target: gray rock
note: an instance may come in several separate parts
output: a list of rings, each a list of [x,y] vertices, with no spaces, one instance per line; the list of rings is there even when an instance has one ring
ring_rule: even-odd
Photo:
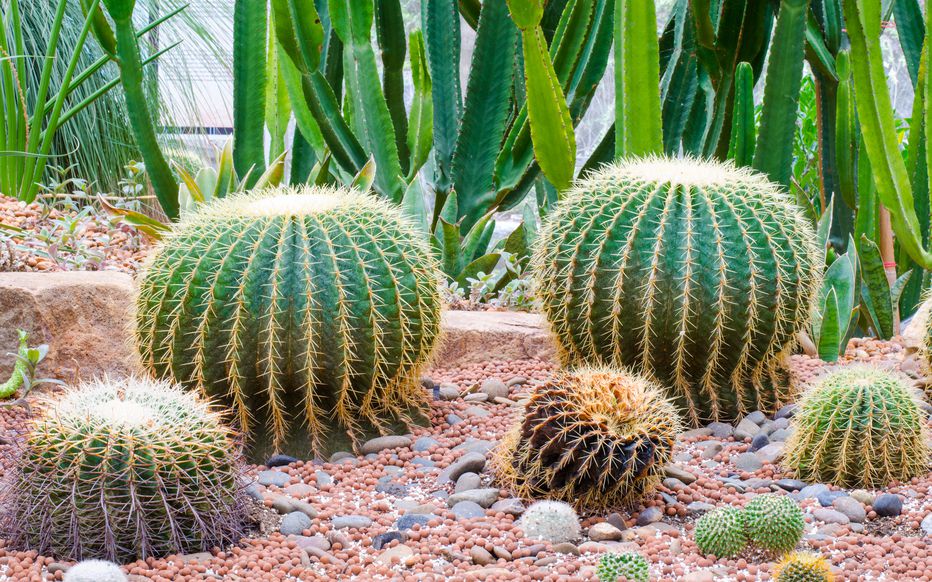
[[[470,557],[474,564],[481,565],[487,565],[495,562],[497,559],[481,546],[475,545],[470,550]]]
[[[826,507],[832,507],[836,499],[847,496],[847,493],[843,491],[833,491],[827,490],[817,495],[816,498],[819,502],[821,506]]]
[[[677,465],[672,464],[664,467],[664,476],[676,479],[688,485],[696,481],[697,477],[692,473]]]
[[[748,472],[753,472],[762,468],[763,463],[756,454],[746,452],[738,455],[733,461],[736,467],[740,470]]]
[[[428,437],[420,437],[413,443],[412,450],[416,452],[424,452],[428,451],[431,447],[439,445],[438,441],[432,438]]]
[[[245,491],[248,496],[256,501],[262,502],[264,499],[263,493],[264,487],[255,482],[253,482],[246,486]]]
[[[901,514],[903,505],[902,498],[897,495],[886,493],[878,496],[873,503],[873,510],[881,517],[894,517]]]
[[[271,486],[273,485],[282,488],[288,485],[291,480],[291,476],[281,471],[275,470],[264,470],[259,472],[258,477],[258,483],[264,486]]]
[[[833,508],[845,515],[853,522],[858,523],[863,523],[866,519],[866,511],[863,505],[855,499],[849,496],[845,496],[834,499]]]
[[[621,514],[617,512],[613,512],[606,517],[606,522],[612,525],[618,529],[623,531],[627,529],[627,525],[624,518]]]
[[[576,555],[580,555],[580,551],[576,545],[569,542],[562,542],[556,544],[552,546],[552,551],[556,553],[565,554]]]
[[[678,479],[670,477],[666,477],[662,482],[663,486],[673,491],[679,491],[686,488],[686,484]]]
[[[618,541],[622,539],[623,531],[610,524],[605,522],[601,522],[589,527],[588,534],[590,540],[598,542],[607,541]]]
[[[445,419],[448,424],[452,426],[460,423],[464,420],[456,414],[448,414]]]
[[[705,437],[712,436],[712,430],[707,427],[703,427],[699,428],[693,429],[680,433],[679,438],[683,440],[691,438],[700,438]]]
[[[353,454],[345,451],[337,451],[332,454],[329,459],[329,463],[337,463],[345,459],[351,459],[356,457]]]
[[[812,514],[815,519],[827,523],[831,523],[843,525],[850,523],[850,519],[842,513],[833,509],[821,507],[814,510]]]
[[[508,498],[497,501],[491,506],[491,510],[495,512],[500,512],[517,517],[523,514],[525,510],[525,506],[521,500],[516,498]]]
[[[932,537],[932,513],[928,513],[922,521],[919,528],[923,531],[926,536]]]
[[[874,495],[867,491],[862,489],[851,490],[850,495],[865,505],[873,505],[875,501]]]
[[[435,467],[436,463],[428,457],[416,457],[411,460],[411,463],[414,465],[423,468],[431,468]]]
[[[498,499],[499,489],[495,488],[482,488],[469,490],[454,494],[449,497],[447,501],[449,506],[452,507],[460,502],[469,501],[473,502],[484,508],[490,508]]]
[[[781,418],[778,418],[772,421],[772,426],[774,430],[786,429],[789,425],[789,419],[785,417]]]
[[[458,519],[467,519],[483,517],[485,516],[485,510],[479,505],[471,501],[461,501],[452,507],[451,510]]]
[[[451,401],[456,400],[460,398],[460,392],[458,386],[446,384],[439,387],[439,399],[446,401]]]
[[[426,527],[428,522],[431,518],[429,515],[407,513],[396,520],[395,525],[396,529],[403,531],[411,529],[414,525],[418,525],[422,528]]]
[[[455,451],[476,452],[485,455],[495,447],[496,443],[488,440],[482,439],[468,438],[462,443],[451,450]]]
[[[477,474],[481,473],[484,468],[486,463],[486,456],[475,452],[467,452],[454,462],[442,472],[438,478],[438,483],[442,485],[451,481],[456,482],[460,476],[467,472],[472,472]]]
[[[718,422],[713,422],[706,427],[711,430],[712,436],[719,439],[727,438],[734,435],[734,428],[729,424]]]
[[[317,548],[324,551],[328,551],[331,547],[331,543],[327,538],[320,534],[316,534],[312,536],[294,535],[288,536],[288,541],[293,541],[298,547],[306,550],[312,547]]]
[[[266,462],[266,466],[270,468],[280,467],[289,465],[289,464],[297,462],[299,459],[288,455],[276,454],[269,458]]]
[[[465,416],[482,418],[487,417],[492,413],[485,408],[478,406],[471,406],[462,411]]]
[[[793,417],[798,407],[797,403],[793,403],[783,406],[774,416],[774,420],[778,420],[784,418],[788,419]]]
[[[461,493],[470,490],[479,488],[481,484],[481,479],[478,474],[471,472],[466,472],[459,477],[456,482],[454,493]]]
[[[509,393],[508,387],[500,378],[487,378],[482,383],[480,387],[480,392],[486,395],[489,399],[493,399],[497,397],[508,397]]]
[[[469,402],[486,402],[490,399],[488,395],[483,393],[472,393],[474,394],[469,394],[464,397],[464,401]]]
[[[723,450],[723,445],[718,441],[713,440],[697,443],[697,447],[701,450],[701,457],[704,459],[712,459],[716,455]]]
[[[362,454],[373,454],[387,449],[404,448],[410,447],[412,443],[412,439],[406,436],[394,435],[383,436],[372,439],[364,443],[361,448]]]
[[[407,536],[404,532],[396,531],[389,531],[375,536],[372,540],[372,545],[375,550],[380,550],[393,541],[398,541],[403,544],[407,540]]]
[[[318,486],[327,485],[333,485],[334,481],[333,477],[324,471],[320,470],[316,470],[315,474],[317,481]]]
[[[769,436],[770,442],[784,442],[789,439],[792,434],[792,430],[786,428],[782,428],[773,431]]]
[[[637,526],[645,526],[660,521],[663,516],[663,512],[657,507],[652,506],[645,509],[637,516]]]
[[[290,497],[286,495],[276,495],[272,500],[271,508],[280,514],[284,515],[296,511]]]
[[[798,492],[795,496],[796,500],[808,499],[810,498],[815,499],[824,492],[829,491],[828,485],[823,484],[811,484],[813,485],[808,485]]]
[[[784,442],[772,442],[771,444],[767,445],[755,453],[762,462],[774,464],[781,460],[784,455]]]
[[[378,480],[374,491],[397,497],[402,497],[406,496],[408,492],[408,488],[407,486],[392,480],[391,476],[384,476]]]
[[[312,525],[312,520],[305,513],[298,511],[294,511],[284,516],[279,529],[283,535],[301,535],[304,530],[309,529]]]
[[[752,438],[760,431],[760,427],[756,424],[745,417],[737,426],[734,430],[733,436],[734,436],[736,440],[741,441],[745,439]]]
[[[511,387],[526,384],[528,381],[527,377],[519,375],[513,377],[506,382],[507,387]]]
[[[715,509],[715,505],[703,502],[696,501],[689,503],[686,507],[687,512],[691,515],[700,515]]]
[[[800,491],[804,489],[807,486],[805,482],[795,479],[784,478],[779,480],[775,482],[777,486],[789,492]]]
[[[331,519],[331,524],[334,529],[363,529],[367,528],[372,524],[372,520],[366,516],[358,515],[348,515],[346,516],[336,516]]]
[[[761,425],[767,420],[767,416],[760,410],[756,410],[747,415],[744,419],[750,421],[757,425]]]
[[[748,451],[751,452],[755,452],[761,449],[770,444],[770,440],[766,434],[760,433],[753,437],[750,445]]]

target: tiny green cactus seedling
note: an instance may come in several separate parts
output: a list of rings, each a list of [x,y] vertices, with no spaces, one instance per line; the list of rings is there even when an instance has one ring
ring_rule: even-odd
[[[853,366],[831,373],[806,392],[792,421],[793,433],[787,444],[784,464],[793,470],[799,478],[807,481],[831,483],[843,487],[882,488],[894,481],[904,482],[926,473],[932,454],[929,444],[930,436],[925,414],[914,391],[905,379],[887,371],[865,366]]]
[[[64,582],[126,582],[127,578],[119,566],[111,562],[102,560],[87,560],[77,563],[66,571],[64,578]]]
[[[825,559],[817,554],[806,552],[794,552],[784,557],[775,567],[773,578],[775,582],[832,582],[834,578],[829,565]]]
[[[720,558],[728,558],[736,556],[744,550],[747,544],[747,535],[745,530],[744,515],[741,509],[726,507],[717,509],[702,516],[696,523],[694,533],[696,543],[700,551],[706,555],[710,554]]]
[[[599,582],[616,582],[620,580],[631,582],[649,582],[649,564],[643,556],[637,553],[630,552],[628,553],[614,553],[604,554],[600,559],[596,571]]]
[[[805,527],[803,512],[797,503],[788,497],[768,494],[757,496],[746,505],[743,511],[743,517],[748,540],[759,547],[768,551],[781,554],[793,550],[802,538]]]
[[[243,533],[247,510],[240,459],[230,430],[221,423],[220,416],[194,395],[163,382],[131,379],[126,381],[97,380],[66,392],[60,401],[50,403],[48,412],[38,420],[21,445],[20,454],[2,489],[0,535],[12,547],[68,560],[101,559],[123,562],[167,555],[204,551],[238,541]]]
[[[631,367],[663,385],[694,426],[708,420],[732,420],[751,410],[775,411],[795,396],[782,364],[800,329],[806,324],[824,265],[811,224],[790,198],[762,175],[722,162],[657,157],[622,161],[593,174],[569,191],[541,228],[533,262],[542,309],[550,323],[564,364],[611,364]]]
[[[324,437],[348,436],[355,445],[373,433],[384,432],[424,410],[427,400],[418,380],[438,337],[440,318],[438,268],[424,239],[393,205],[357,191],[319,187],[285,188],[232,196],[211,202],[188,214],[162,242],[139,288],[136,338],[143,362],[157,377],[168,378],[220,399],[233,408],[241,428],[250,436],[255,456],[260,445],[304,455],[331,449]]]
[[[524,416],[506,436],[496,453],[493,461],[496,471],[503,483],[524,498],[547,498],[568,502],[580,509],[602,509],[632,504],[653,490],[662,478],[663,468],[671,460],[673,447],[681,425],[676,411],[658,386],[640,376],[611,368],[583,368],[575,370],[557,372],[550,381],[536,389],[526,407]]]
[[[579,519],[572,506],[562,502],[554,501],[540,501],[530,505],[522,516],[518,524],[526,538],[556,543],[571,542],[579,539],[581,532]]]
[[[36,369],[48,353],[48,346],[44,344],[36,347],[29,347],[29,334],[23,330],[18,330],[18,351],[12,354],[15,358],[14,367],[10,378],[4,383],[0,385],[0,399],[7,399],[20,392],[22,401],[32,388],[40,384],[49,383],[62,384],[57,380],[36,378]]]

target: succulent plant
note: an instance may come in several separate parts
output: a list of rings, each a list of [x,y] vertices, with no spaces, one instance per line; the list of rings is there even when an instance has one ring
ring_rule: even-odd
[[[775,582],[832,582],[834,577],[827,561],[817,554],[806,552],[793,552],[785,557],[775,568],[773,578]]]
[[[640,376],[610,368],[583,368],[558,372],[545,384],[536,388],[527,405],[523,417],[506,436],[495,454],[494,464],[501,481],[523,498],[547,498],[568,502],[581,509],[601,509],[631,504],[654,489],[662,478],[663,468],[670,460],[680,424],[675,407],[665,399],[660,388]]]
[[[409,412],[423,410],[425,398],[418,379],[439,334],[440,306],[436,265],[424,240],[392,205],[357,191],[321,187],[303,187],[237,195],[212,202],[187,215],[161,245],[139,288],[136,338],[144,364],[159,377],[168,377],[231,404],[244,431],[282,451],[287,439],[296,452],[321,451],[325,434],[342,432],[356,443],[367,433],[385,430],[393,420],[410,420]]]
[[[619,162],[596,172],[569,191],[541,229],[533,263],[541,303],[556,338],[563,364],[596,363],[630,366],[666,386],[678,407],[687,410],[692,424],[708,420],[732,420],[751,410],[774,411],[793,397],[782,363],[797,333],[807,322],[811,302],[819,286],[823,264],[811,225],[789,197],[760,174],[722,162],[652,157]]]
[[[784,464],[804,480],[831,483],[844,487],[881,488],[893,481],[905,481],[925,474],[932,455],[929,444],[930,437],[925,414],[918,400],[918,396],[905,379],[886,371],[866,366],[851,366],[831,373],[806,392],[792,421],[793,433],[787,444]]]
[[[745,531],[744,514],[739,508],[724,507],[705,514],[697,520],[694,531],[695,540],[698,548],[704,554],[710,554],[720,558],[727,558],[736,556],[742,552],[747,544],[747,536]]]
[[[64,582],[126,582],[127,578],[119,566],[111,562],[100,560],[87,560],[76,564],[67,570],[64,577]]]
[[[766,550],[776,553],[785,553],[791,551],[801,541],[805,526],[805,522],[802,511],[797,503],[788,497],[768,494],[757,496],[746,505],[743,511],[743,518],[748,539],[752,543]]]
[[[627,553],[612,553],[604,554],[599,560],[596,571],[598,578],[600,582],[616,582],[621,579],[630,582],[649,582],[649,564],[643,556],[637,553],[631,552]]]
[[[222,424],[218,415],[196,396],[164,382],[136,379],[117,382],[103,378],[69,390],[59,402],[50,403],[48,412],[39,419],[21,444],[16,469],[8,474],[1,501],[0,534],[13,547],[69,560],[104,559],[121,562],[169,554],[202,551],[238,541],[244,531],[244,521],[247,510],[240,459],[229,429]]]
[[[527,538],[555,543],[572,542],[580,538],[580,526],[579,519],[573,507],[565,503],[557,501],[538,501],[529,506],[519,521],[518,525]]]

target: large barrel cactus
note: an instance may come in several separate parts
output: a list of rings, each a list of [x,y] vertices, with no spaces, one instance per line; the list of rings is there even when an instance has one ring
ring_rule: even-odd
[[[779,363],[809,314],[811,300],[819,285],[822,264],[813,229],[789,197],[759,174],[724,163],[691,159],[645,158],[610,165],[574,186],[543,226],[534,259],[539,296],[558,343],[563,363],[611,363],[632,367],[663,384],[694,425],[706,420],[730,420],[754,408],[770,412],[793,396]]]
[[[334,433],[349,435],[355,443],[364,435],[385,429],[390,422],[406,420],[423,405],[424,393],[419,384],[420,373],[432,351],[439,328],[438,271],[424,239],[391,205],[359,192],[315,187],[238,195],[210,204],[184,219],[161,245],[140,286],[136,336],[143,363],[159,377],[168,377],[222,399],[234,408],[242,428],[253,438],[253,455],[261,445],[300,454],[332,447]]]
[[[97,558],[121,562],[173,554],[203,551],[237,542],[245,531],[247,507],[242,464],[230,430],[221,423],[219,414],[210,410],[198,397],[170,384],[148,380],[109,381],[101,380],[70,390],[39,419],[22,444],[16,467],[8,474],[3,490],[0,535],[16,548],[70,560]]]

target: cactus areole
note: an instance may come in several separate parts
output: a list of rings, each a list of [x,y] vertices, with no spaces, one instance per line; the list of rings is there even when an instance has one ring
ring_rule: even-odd
[[[333,448],[335,434],[354,441],[408,419],[424,404],[419,375],[431,352],[439,329],[439,300],[435,265],[425,242],[392,206],[360,192],[312,187],[245,194],[219,200],[184,218],[158,251],[140,286],[136,336],[143,363],[159,377],[168,377],[220,399],[231,407],[257,452],[257,445],[299,454]]]
[[[534,262],[540,298],[565,363],[615,364],[632,367],[662,384],[693,425],[710,420],[731,420],[750,410],[774,411],[794,396],[779,363],[805,321],[820,280],[821,262],[813,229],[789,197],[760,174],[720,162],[654,157],[624,161],[606,167],[575,185],[542,227]]]

